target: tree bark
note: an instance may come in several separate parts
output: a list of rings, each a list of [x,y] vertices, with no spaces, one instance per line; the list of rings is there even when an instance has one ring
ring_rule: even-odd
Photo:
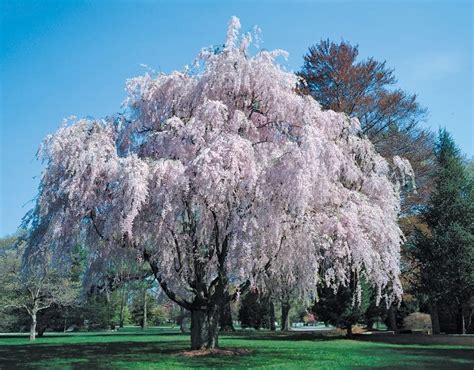
[[[47,329],[47,325],[37,325],[37,337],[43,337],[45,332]]]
[[[185,323],[187,315],[185,310],[184,308],[180,306],[180,313],[176,321],[180,328],[180,332],[182,333],[186,333],[187,332]]]
[[[65,308],[64,311],[64,321],[63,332],[66,333],[67,329],[67,308]]]
[[[231,304],[230,300],[225,300],[227,301],[223,303],[220,308],[220,331],[227,332],[231,331],[235,331],[233,324],[231,308]]]
[[[281,326],[281,330],[284,331],[289,331],[290,326],[289,319],[289,312],[291,307],[289,303],[290,302],[285,302],[283,303],[282,304],[282,311]]]
[[[123,328],[124,324],[124,316],[126,303],[127,297],[127,291],[125,287],[122,287],[122,292],[120,306],[119,323],[119,327],[122,328]]]
[[[458,308],[458,316],[457,314],[458,320],[457,318],[458,323],[457,327],[458,334],[466,334],[466,326],[464,310],[462,306]]]
[[[353,336],[352,328],[352,324],[348,324],[347,328],[345,329],[347,330],[346,337],[348,338],[352,338]]]
[[[270,298],[269,303],[269,311],[270,321],[270,325],[269,327],[271,331],[275,331],[276,330],[275,319],[275,309],[273,301]]]
[[[430,307],[430,312],[432,327],[432,335],[436,335],[440,334],[440,328],[438,312],[438,308],[436,303],[431,303],[429,309]]]
[[[191,310],[191,350],[212,349],[218,347],[218,332],[219,312],[218,308],[215,306],[206,310]]]
[[[36,338],[36,333],[37,319],[37,315],[36,311],[34,311],[30,314],[31,318],[30,333],[30,338],[29,336],[30,341],[34,341]]]
[[[218,346],[219,319],[219,308],[217,305],[213,305],[208,311],[208,335],[207,348],[210,349],[217,348]]]
[[[147,297],[146,295],[147,291],[145,287],[144,291],[144,295],[143,300],[144,298],[143,307],[143,315],[142,328],[144,331],[147,327]]]
[[[396,319],[395,310],[393,305],[391,305],[388,311],[388,315],[389,327],[394,333],[394,334],[398,334],[399,332],[397,325]]]

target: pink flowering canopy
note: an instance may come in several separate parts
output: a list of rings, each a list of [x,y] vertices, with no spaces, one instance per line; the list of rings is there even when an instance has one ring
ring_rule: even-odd
[[[360,134],[358,121],[342,114],[323,110],[312,97],[297,94],[298,78],[280,67],[274,59],[286,53],[280,50],[250,54],[251,34],[239,35],[240,21],[234,17],[230,22],[224,48],[202,50],[193,68],[169,74],[147,74],[127,81],[127,115],[105,120],[73,120],[45,139],[40,153],[46,162],[36,208],[30,220],[36,231],[33,249],[52,247],[58,255],[66,255],[73,246],[82,243],[90,250],[90,271],[125,255],[152,260],[160,282],[183,299],[200,294],[197,282],[211,289],[217,275],[225,276],[234,284],[247,281],[256,286],[268,276],[277,276],[301,296],[314,295],[319,283],[337,288],[348,283],[352,276],[364,275],[379,292],[395,297],[401,294],[399,262],[402,234],[397,223],[400,200],[399,191],[411,169],[408,162],[398,157],[389,163],[376,153],[372,144]]]

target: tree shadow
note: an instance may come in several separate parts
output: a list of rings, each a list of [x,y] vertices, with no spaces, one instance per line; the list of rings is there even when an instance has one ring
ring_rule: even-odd
[[[445,369],[468,369],[472,370],[474,367],[474,349],[444,348],[422,348],[418,347],[414,348],[397,345],[389,348],[381,348],[376,350],[378,354],[384,355],[388,358],[403,358],[406,360],[402,363],[395,361],[391,362],[390,367],[392,369],[423,368],[424,369],[430,368]],[[360,351],[367,356],[373,356],[374,349],[365,349]],[[387,366],[374,366],[375,369],[387,368]]]
[[[77,343],[47,343],[4,345],[0,346],[0,369],[37,368],[84,368],[93,369],[122,367],[131,368],[142,366],[148,368],[161,366],[166,368],[231,367],[251,368],[269,366],[280,368],[291,368],[300,364],[313,364],[317,368],[319,358],[326,366],[335,367],[334,356],[345,356],[345,363],[351,363],[351,357],[355,362],[353,367],[359,366],[356,359],[365,358],[372,367],[409,368],[473,369],[474,365],[474,347],[463,347],[435,345],[431,347],[410,343],[399,344],[395,343],[382,343],[378,346],[354,346],[354,341],[348,341],[347,350],[345,345],[332,348],[325,346],[318,348],[317,344],[310,350],[297,350],[292,342],[305,341],[333,341],[340,338],[308,333],[281,333],[262,332],[258,333],[235,333],[223,335],[222,345],[227,348],[246,347],[246,342],[252,353],[237,355],[214,355],[194,357],[183,356],[183,351],[189,350],[189,342],[175,333],[176,341],[168,337],[162,341],[133,341],[129,340],[113,342]],[[383,338],[372,338],[374,342],[381,342]],[[273,343],[255,343],[264,340],[272,341]],[[314,351],[320,351],[319,355],[315,355]]]
[[[37,368],[60,368],[65,367],[97,369],[114,367],[114,364],[121,364],[132,369],[134,363],[146,364],[150,366],[159,366],[161,362],[165,367],[186,367],[190,368],[209,367],[256,367],[267,365],[271,362],[283,364],[289,361],[304,360],[304,356],[300,354],[292,355],[278,350],[261,352],[257,349],[248,354],[238,355],[214,355],[195,357],[183,356],[183,352],[189,348],[186,342],[116,342],[112,343],[99,343],[95,344],[79,343],[70,345],[64,344],[6,345],[0,347],[0,369]]]
[[[439,335],[431,336],[433,335],[410,334],[402,334],[398,335],[355,335],[353,339],[360,341],[366,341],[370,342],[391,344],[408,345],[440,345],[463,346],[470,346],[474,349],[474,336],[467,335],[463,336],[449,335]]]
[[[250,332],[243,331],[239,332],[226,333],[220,334],[220,337],[229,338],[233,338],[253,340],[266,340],[289,341],[329,341],[341,339],[348,339],[344,336],[340,335],[329,335],[321,333],[309,332],[296,332],[288,331],[290,332],[277,331],[273,332],[269,331],[254,331]]]

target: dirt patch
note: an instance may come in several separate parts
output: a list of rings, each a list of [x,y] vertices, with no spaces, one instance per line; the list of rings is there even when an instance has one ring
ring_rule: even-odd
[[[219,349],[214,349],[194,350],[181,352],[178,354],[188,357],[197,357],[214,355],[227,356],[238,356],[251,354],[252,352],[251,350],[243,348],[231,348],[233,349],[225,348],[217,348]]]

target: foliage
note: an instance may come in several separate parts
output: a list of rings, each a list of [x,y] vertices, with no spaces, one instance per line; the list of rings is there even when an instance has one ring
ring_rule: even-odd
[[[424,330],[429,331],[432,327],[431,322],[431,318],[429,314],[422,313],[418,312],[415,312],[410,314],[404,319],[403,323],[403,327],[404,329],[413,330]]]
[[[270,304],[268,296],[260,294],[256,291],[247,291],[241,299],[239,311],[239,319],[242,328],[252,328],[256,329],[265,328],[270,329]]]
[[[329,40],[323,40],[310,48],[304,58],[304,65],[298,74],[304,81],[301,87],[302,92],[310,94],[326,109],[344,113],[359,120],[362,131],[374,144],[381,155],[388,159],[396,155],[407,158],[413,166],[418,188],[416,193],[405,193],[403,199],[404,211],[409,212],[428,201],[432,183],[433,165],[433,140],[431,132],[420,127],[419,123],[426,119],[426,110],[420,106],[416,95],[411,95],[395,86],[397,81],[393,70],[387,67],[385,61],[381,62],[372,58],[358,60],[359,48],[346,41],[335,43]]]
[[[423,219],[426,224],[426,228],[418,228],[415,236],[409,246],[409,253],[417,265],[418,278],[417,293],[428,296],[431,305],[443,304],[449,306],[458,311],[458,332],[465,332],[473,312],[474,286],[474,194],[473,187],[474,183],[467,173],[465,166],[457,148],[451,137],[445,130],[440,130],[436,153],[438,168],[435,185],[430,202],[423,212]]]
[[[194,69],[153,76],[147,74],[128,81],[127,115],[104,120],[81,119],[65,125],[44,141],[40,154],[46,164],[35,209],[27,220],[30,230],[30,250],[52,249],[58,258],[67,259],[69,249],[79,241],[89,250],[89,275],[96,276],[121,259],[148,262],[167,296],[194,314],[193,348],[215,347],[219,306],[251,286],[264,287],[263,278],[283,272],[301,297],[314,293],[323,275],[325,283],[333,288],[347,283],[352,273],[363,270],[380,295],[400,296],[399,249],[402,235],[397,223],[400,202],[399,191],[412,171],[408,162],[398,157],[388,162],[378,155],[370,141],[359,134],[359,124],[345,115],[326,111],[310,96],[302,96],[294,90],[299,80],[294,74],[285,72],[275,61],[282,51],[262,51],[253,56],[249,55],[250,34],[239,37],[240,21],[234,17],[230,22],[225,46],[221,51],[203,50]],[[235,295],[228,294],[229,279],[239,286]],[[293,275],[295,260],[301,263],[303,272]]]
[[[89,295],[83,306],[82,316],[84,321],[85,328],[91,331],[101,329],[111,329],[118,325],[118,322],[114,321],[116,306],[111,303],[109,292],[101,291],[103,292],[95,292]]]
[[[0,306],[7,309],[12,308],[22,309],[26,311],[31,318],[31,330],[30,339],[35,339],[38,312],[48,309],[54,305],[63,307],[75,304],[78,294],[78,286],[70,278],[70,276],[64,275],[59,269],[55,267],[54,262],[51,257],[46,253],[37,258],[33,255],[25,254],[26,247],[24,243],[21,238],[16,240],[14,245],[9,248],[3,248],[0,252],[0,284],[2,291],[2,295],[0,298]]]
[[[371,294],[369,285],[362,279],[360,286],[353,280],[349,286],[345,287],[340,287],[336,292],[332,289],[328,288],[321,289],[319,296],[319,300],[314,304],[313,310],[320,321],[342,328],[347,329],[348,336],[352,336],[352,326],[363,321],[365,315],[370,303]]]

